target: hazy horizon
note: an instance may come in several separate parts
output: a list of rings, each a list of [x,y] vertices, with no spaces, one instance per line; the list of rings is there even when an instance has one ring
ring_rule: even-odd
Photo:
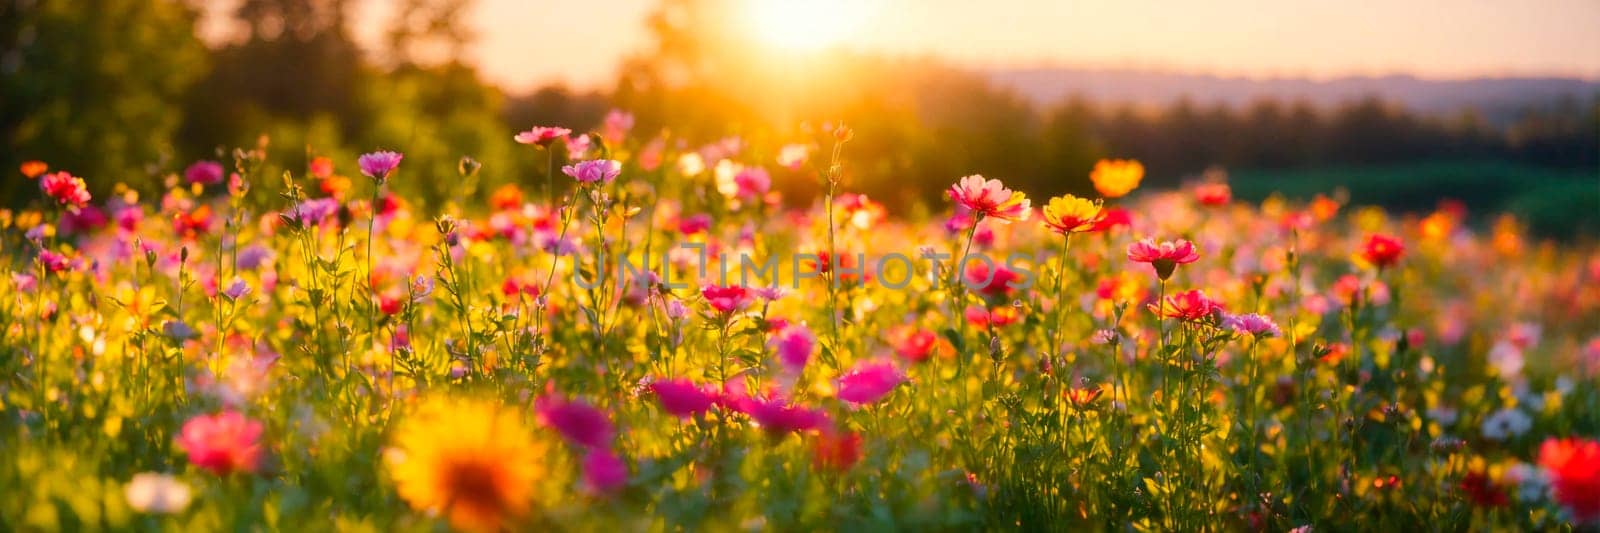
[[[957,0],[823,0],[792,4],[779,0],[735,0],[754,39],[773,46],[789,46],[784,37],[823,34],[827,42],[806,43],[902,57],[931,56],[964,67],[985,70],[1052,68],[1130,70],[1254,79],[1330,79],[1403,75],[1428,80],[1519,77],[1600,78],[1600,1],[1555,0],[1529,10],[1509,4],[1462,4],[1438,0],[1291,5],[1263,0],[1228,0],[1200,5],[1097,1],[1064,3],[1007,0],[978,9]],[[642,21],[656,7],[656,0],[594,0],[582,3],[479,0],[468,21],[478,38],[467,54],[489,81],[515,93],[551,83],[580,89],[609,88],[620,59],[651,44]],[[354,20],[387,20],[393,9],[392,0],[358,1]],[[228,0],[210,2],[210,20],[203,32],[214,41],[219,34],[217,15],[233,4]],[[355,24],[355,38],[369,48],[378,43],[380,24]]]

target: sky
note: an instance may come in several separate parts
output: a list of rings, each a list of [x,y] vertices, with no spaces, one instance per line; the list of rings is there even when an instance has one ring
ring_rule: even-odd
[[[1162,70],[1260,78],[1281,77],[1327,78],[1398,74],[1440,79],[1492,76],[1558,76],[1600,79],[1600,0],[1543,0],[1525,3],[1496,0],[1201,0],[734,0],[746,4],[737,20],[747,20],[751,33],[776,46],[831,46],[896,55],[929,55],[978,68],[1052,66]],[[471,53],[488,79],[514,92],[553,82],[579,88],[609,88],[621,56],[650,45],[643,23],[655,0],[478,0],[470,19],[479,39]],[[368,16],[383,17],[397,0],[366,0],[358,7]],[[375,32],[356,29],[360,40],[376,39]]]

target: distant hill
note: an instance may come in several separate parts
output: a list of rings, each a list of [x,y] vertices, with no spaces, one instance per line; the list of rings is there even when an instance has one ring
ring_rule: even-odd
[[[1474,107],[1490,122],[1501,123],[1513,120],[1520,111],[1529,107],[1550,108],[1563,101],[1588,103],[1600,95],[1600,82],[1569,78],[1487,78],[1456,80],[1429,80],[1408,76],[1362,77],[1341,78],[1322,81],[1290,78],[1266,79],[1238,78],[1150,71],[1105,69],[1036,68],[996,70],[985,72],[991,81],[1041,105],[1053,105],[1074,94],[1102,103],[1146,105],[1166,105],[1186,96],[1200,106],[1222,103],[1240,107],[1258,99],[1303,100],[1319,106],[1329,106],[1372,95],[1424,114],[1451,113]]]

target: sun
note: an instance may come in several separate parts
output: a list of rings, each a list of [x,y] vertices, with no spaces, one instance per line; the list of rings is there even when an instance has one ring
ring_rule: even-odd
[[[747,10],[751,30],[757,39],[775,46],[795,50],[816,50],[839,44],[855,35],[862,26],[868,14],[868,2],[863,0],[747,0]]]

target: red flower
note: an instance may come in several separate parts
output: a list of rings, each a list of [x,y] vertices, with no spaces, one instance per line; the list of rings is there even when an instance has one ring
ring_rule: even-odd
[[[215,415],[203,415],[192,418],[185,423],[176,443],[187,452],[190,461],[197,466],[219,475],[226,475],[235,471],[252,472],[257,468],[260,454],[259,439],[263,429],[261,424],[233,411],[225,411]]]
[[[815,464],[820,468],[825,468],[840,471],[847,471],[862,458],[861,448],[862,438],[858,433],[849,432],[824,431],[813,443],[813,455]]]
[[[1003,266],[997,266],[991,270],[990,264],[980,261],[970,262],[965,273],[965,283],[968,288],[975,290],[987,297],[997,297],[1009,294],[1012,290],[1011,284],[1021,279],[1019,274]]]
[[[1360,252],[1362,259],[1380,268],[1392,266],[1402,258],[1405,252],[1405,247],[1399,239],[1381,234],[1373,234],[1368,236]]]
[[[74,177],[64,170],[44,175],[40,182],[41,190],[50,198],[54,200],[59,204],[73,208],[80,208],[86,206],[91,199],[91,194],[87,191],[86,184],[82,178]]]
[[[193,239],[201,235],[208,233],[211,226],[211,219],[212,211],[208,204],[188,211],[177,212],[174,216],[174,231],[177,235],[186,239]]]
[[[1538,458],[1538,464],[1549,472],[1555,499],[1570,511],[1578,522],[1586,522],[1600,518],[1600,442],[1584,439],[1548,439],[1541,445]]]
[[[1231,194],[1231,189],[1228,184],[1224,183],[1215,182],[1198,185],[1195,190],[1195,195],[1198,202],[1203,205],[1208,206],[1224,206],[1230,203],[1232,199]]]
[[[1473,504],[1482,507],[1501,507],[1509,505],[1509,498],[1505,491],[1491,480],[1487,474],[1481,471],[1472,471],[1465,475],[1459,485]]]
[[[938,340],[938,335],[931,330],[911,330],[900,336],[893,344],[897,354],[914,362],[920,362],[928,359]]]
[[[1100,220],[1090,228],[1090,232],[1105,232],[1118,227],[1130,227],[1132,220],[1131,213],[1126,209],[1114,207],[1110,207],[1103,210]]]

